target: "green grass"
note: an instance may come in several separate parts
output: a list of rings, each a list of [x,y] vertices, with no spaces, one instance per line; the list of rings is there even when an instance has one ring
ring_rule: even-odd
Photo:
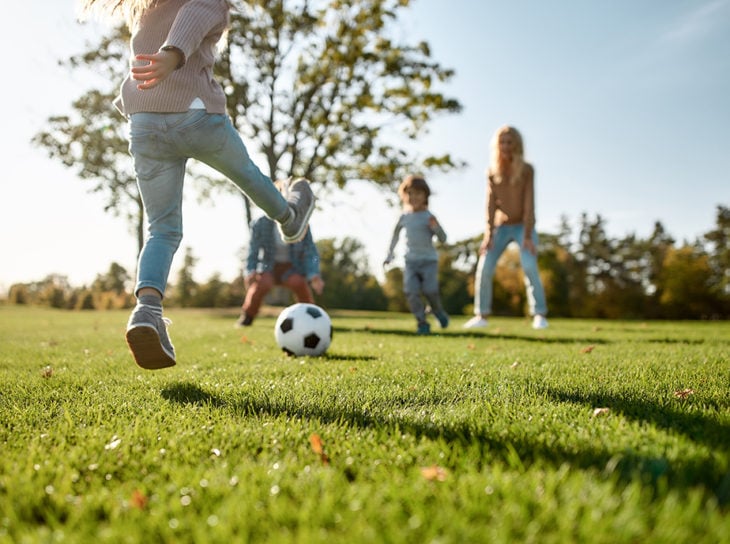
[[[525,319],[494,318],[487,331],[465,331],[458,316],[446,332],[416,338],[413,318],[402,314],[334,313],[335,339],[326,357],[289,359],[275,347],[272,317],[261,317],[251,328],[234,330],[235,312],[171,310],[171,335],[179,356],[177,368],[153,372],[136,368],[123,340],[127,312],[70,312],[0,306],[0,542],[324,542],[330,543],[597,542],[730,542],[730,323],[552,320],[549,330],[533,331]],[[324,455],[310,444],[312,434],[321,437]]]

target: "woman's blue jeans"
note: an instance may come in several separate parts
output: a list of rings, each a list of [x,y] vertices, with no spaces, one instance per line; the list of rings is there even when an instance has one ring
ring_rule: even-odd
[[[189,157],[203,162],[227,177],[272,219],[282,219],[287,212],[288,205],[269,177],[265,176],[251,160],[244,144],[227,115],[207,113],[204,109],[194,109],[181,113],[135,113],[130,116],[130,153],[133,157],[138,186],[147,218],[147,235],[139,259],[135,293],[144,287],[152,287],[164,295],[173,258],[183,237],[182,218],[183,189],[186,163]]]
[[[476,271],[475,286],[474,315],[491,315],[492,311],[493,287],[494,276],[498,260],[510,242],[515,241],[520,245],[520,255],[521,263],[525,277],[525,285],[530,315],[547,315],[547,308],[544,290],[539,274],[536,256],[522,247],[522,243],[524,236],[524,227],[521,223],[512,225],[501,225],[494,230],[494,243],[492,248],[479,258]],[[537,233],[533,230],[532,236],[535,247],[539,247]]]

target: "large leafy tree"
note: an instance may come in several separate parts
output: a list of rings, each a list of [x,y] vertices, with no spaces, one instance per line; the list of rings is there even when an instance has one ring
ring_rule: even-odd
[[[417,156],[408,149],[407,140],[417,138],[436,114],[458,112],[461,107],[458,101],[440,94],[437,83],[449,80],[454,73],[431,60],[428,43],[400,44],[389,37],[389,27],[396,22],[400,11],[410,4],[409,0],[334,0],[315,2],[296,0],[240,0],[235,3],[228,46],[220,66],[228,92],[230,109],[244,133],[253,140],[266,158],[270,175],[302,175],[315,181],[343,186],[351,179],[363,179],[386,185],[396,184],[406,171],[453,166],[451,156]]]
[[[302,175],[327,188],[343,187],[351,179],[363,179],[391,189],[406,172],[459,166],[450,156],[421,155],[412,141],[424,133],[429,122],[438,114],[460,112],[459,101],[442,95],[437,88],[454,74],[431,59],[428,43],[402,44],[391,37],[401,11],[409,6],[409,0],[233,0],[230,31],[216,67],[228,97],[228,106],[235,125],[266,163],[262,169],[272,177]],[[143,241],[143,209],[134,181],[124,131],[124,119],[109,106],[128,63],[127,30],[118,28],[87,52],[69,60],[69,67],[100,73],[103,89],[91,89],[73,103],[73,114],[49,118],[48,129],[37,135],[34,141],[94,185],[91,190],[105,194],[105,209],[130,221],[140,249]],[[247,219],[252,217],[246,199]]]

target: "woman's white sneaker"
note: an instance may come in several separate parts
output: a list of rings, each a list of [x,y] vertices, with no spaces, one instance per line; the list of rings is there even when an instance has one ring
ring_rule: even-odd
[[[545,317],[541,315],[535,315],[533,318],[532,328],[538,330],[544,329],[548,328],[548,323]]]
[[[478,315],[473,317],[464,324],[463,328],[469,329],[478,328],[486,328],[488,325],[488,320]]]

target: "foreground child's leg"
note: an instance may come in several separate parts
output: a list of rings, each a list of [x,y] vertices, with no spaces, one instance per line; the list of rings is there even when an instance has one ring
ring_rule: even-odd
[[[263,174],[250,158],[244,143],[228,116],[210,114],[204,123],[196,124],[197,138],[185,150],[192,157],[204,162],[228,177],[268,216],[279,223],[283,238],[288,243],[293,243],[302,239],[306,233],[309,219],[314,208],[314,197],[308,182],[304,177],[288,181],[288,192],[280,192],[269,177]],[[224,137],[222,144],[218,146],[210,146],[208,142],[220,140],[221,133]]]

